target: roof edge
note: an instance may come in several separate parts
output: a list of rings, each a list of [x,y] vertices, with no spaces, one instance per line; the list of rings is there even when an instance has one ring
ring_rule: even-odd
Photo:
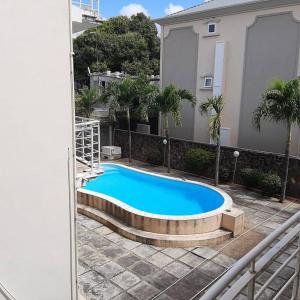
[[[231,15],[250,11],[270,9],[271,8],[282,7],[294,5],[300,5],[300,0],[283,0],[285,1],[279,0],[258,0],[249,3],[245,3],[237,5],[233,5],[222,7],[209,9],[198,12],[186,13],[187,14],[178,15],[174,14],[160,18],[154,19],[154,22],[160,25],[169,25],[178,23],[182,22],[186,22],[193,21],[198,19],[202,19],[227,15]]]

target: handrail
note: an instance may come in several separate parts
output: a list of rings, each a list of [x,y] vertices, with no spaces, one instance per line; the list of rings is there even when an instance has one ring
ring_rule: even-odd
[[[282,234],[286,232],[291,226],[300,221],[300,211],[299,211],[284,223],[276,229],[267,237],[262,241],[254,248],[232,266],[223,276],[201,297],[201,300],[213,300],[223,293],[226,287],[246,268],[251,264],[250,271],[243,276],[233,285],[221,299],[232,299],[225,296],[226,294],[228,295],[234,290],[240,290],[241,286],[240,287],[242,277],[244,281],[247,275],[248,277],[248,282],[247,280],[246,285],[250,283],[254,279],[255,280],[255,275],[257,271],[255,262],[256,258]],[[295,239],[300,233],[300,224],[298,226],[283,238],[281,245],[288,242],[292,239]],[[300,262],[300,243],[298,246],[298,259]],[[299,276],[299,268],[295,272],[295,277]],[[262,263],[262,259],[266,260],[265,255],[258,261]],[[250,276],[248,275],[252,273],[254,276]],[[239,286],[234,286],[237,282]],[[254,294],[254,291],[251,292]]]
[[[0,281],[0,297],[1,295],[7,300],[16,300],[16,299],[1,283]]]

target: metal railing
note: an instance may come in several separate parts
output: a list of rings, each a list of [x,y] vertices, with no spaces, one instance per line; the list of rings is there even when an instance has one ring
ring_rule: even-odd
[[[213,300],[217,299],[226,300],[231,300],[235,298],[246,290],[247,298],[251,300],[259,299],[274,280],[284,268],[293,264],[294,272],[292,275],[272,298],[274,300],[279,299],[282,294],[292,285],[292,300],[300,300],[300,211],[293,216],[275,230],[248,253],[238,261],[201,297],[201,300]],[[256,280],[259,275],[268,268],[270,264],[289,248],[291,249],[295,248],[282,263],[280,267],[270,276],[262,286],[256,285]]]

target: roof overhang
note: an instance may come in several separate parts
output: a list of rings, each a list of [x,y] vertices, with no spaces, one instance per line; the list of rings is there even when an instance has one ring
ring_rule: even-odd
[[[300,5],[300,0],[257,0],[252,2],[243,4],[226,6],[204,10],[192,12],[184,14],[175,14],[152,20],[156,23],[160,25],[168,25],[193,21],[195,20],[204,19],[222,16],[229,15],[244,13],[252,11],[263,10],[267,9],[287,6],[294,5]]]

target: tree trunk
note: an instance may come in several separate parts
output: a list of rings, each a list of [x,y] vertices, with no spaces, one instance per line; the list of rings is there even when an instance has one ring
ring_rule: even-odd
[[[129,163],[133,162],[132,161],[132,141],[131,132],[130,115],[130,111],[128,107],[127,110],[127,114],[128,130],[128,141],[129,157]]]
[[[284,166],[284,170],[282,180],[281,194],[280,201],[282,204],[285,199],[286,195],[287,184],[288,182],[289,164],[290,156],[291,136],[291,129],[292,127],[290,122],[288,122],[287,131],[287,137],[285,153]]]
[[[219,174],[220,160],[221,150],[220,135],[219,136],[217,140],[216,158],[215,167],[215,185],[218,186],[219,182]]]

